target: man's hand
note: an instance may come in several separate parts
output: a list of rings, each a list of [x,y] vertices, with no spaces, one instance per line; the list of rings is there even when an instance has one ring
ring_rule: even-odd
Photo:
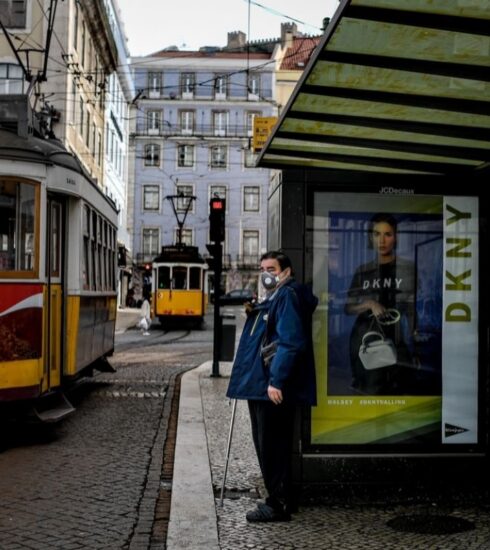
[[[278,405],[282,403],[283,399],[283,395],[281,390],[270,385],[269,384],[267,391],[269,398],[274,404]]]

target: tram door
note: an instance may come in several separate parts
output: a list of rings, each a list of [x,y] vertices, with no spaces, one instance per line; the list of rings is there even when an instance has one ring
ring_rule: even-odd
[[[63,203],[52,196],[48,196],[47,209],[46,258],[46,278],[47,282],[46,291],[46,320],[47,324],[45,348],[45,377],[49,389],[60,385],[62,364],[62,339],[63,335],[62,324],[63,302],[62,282],[63,256],[62,258],[64,230],[62,226],[64,222],[64,212]]]

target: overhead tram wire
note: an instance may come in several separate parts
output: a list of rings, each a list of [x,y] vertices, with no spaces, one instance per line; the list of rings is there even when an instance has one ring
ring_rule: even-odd
[[[319,30],[322,28],[310,24],[282,13],[274,9],[259,3],[254,0],[243,0],[248,2],[250,6],[250,2],[251,3],[258,7],[259,7],[272,14],[278,16],[283,17],[291,21]]]

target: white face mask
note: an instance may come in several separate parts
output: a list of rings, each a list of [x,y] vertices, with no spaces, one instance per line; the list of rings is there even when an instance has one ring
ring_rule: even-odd
[[[266,272],[262,272],[261,275],[261,282],[263,287],[267,290],[274,290],[277,286],[279,283],[281,279],[280,279],[279,275],[274,275],[270,273]]]

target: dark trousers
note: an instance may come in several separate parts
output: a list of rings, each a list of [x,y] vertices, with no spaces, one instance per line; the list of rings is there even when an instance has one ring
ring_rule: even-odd
[[[292,490],[291,460],[293,437],[295,406],[290,404],[275,405],[271,401],[249,400],[248,403],[252,428],[252,435],[263,479],[268,496],[265,502],[274,508],[290,507],[293,496]]]

